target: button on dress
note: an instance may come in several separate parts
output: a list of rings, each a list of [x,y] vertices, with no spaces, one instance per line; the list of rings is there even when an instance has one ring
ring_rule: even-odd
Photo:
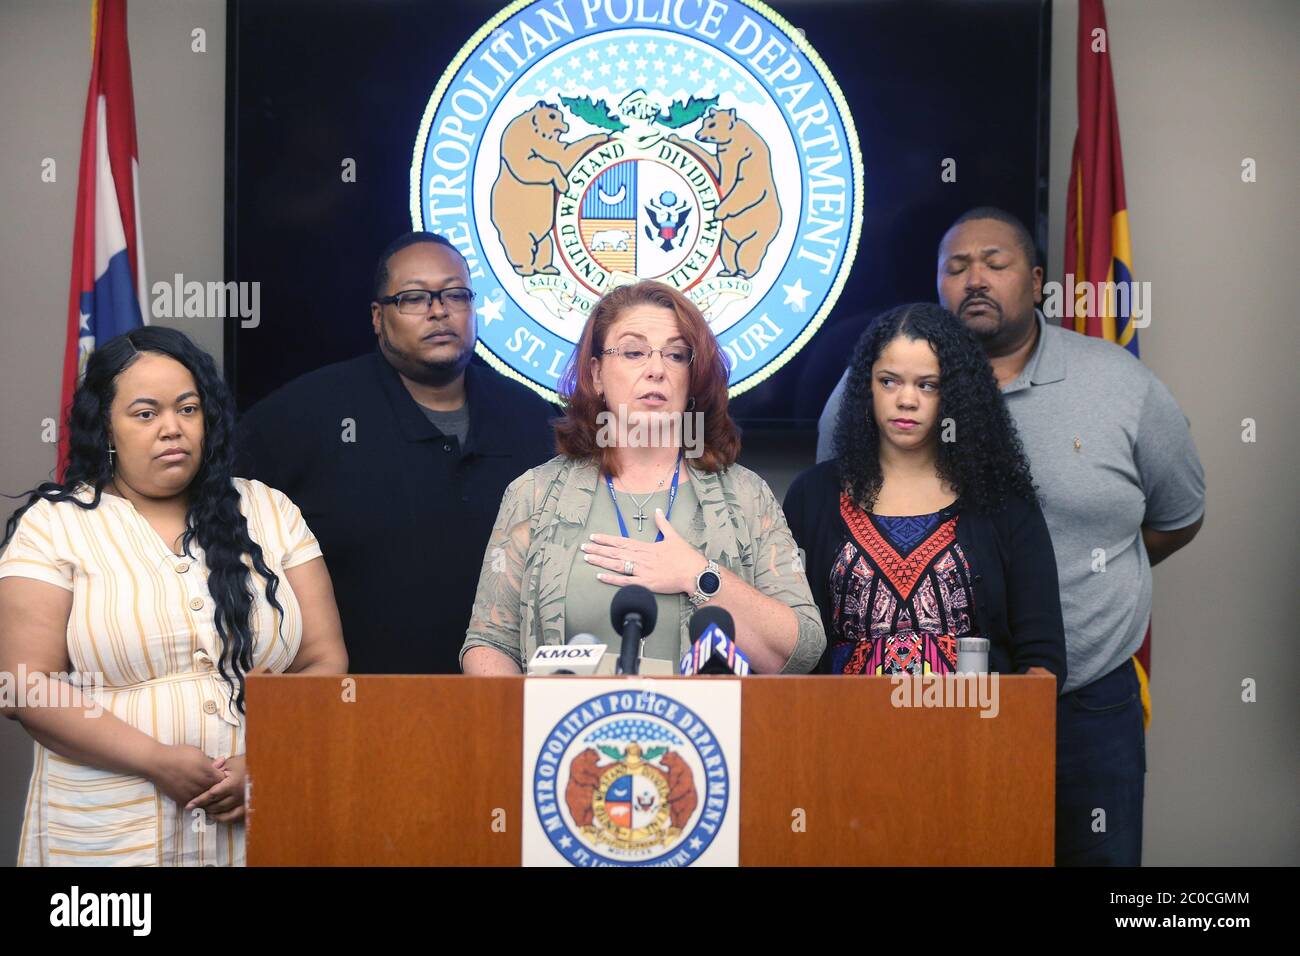
[[[190,556],[175,555],[128,499],[103,493],[99,506],[89,511],[69,502],[39,501],[25,513],[0,559],[0,577],[27,577],[70,590],[74,597],[66,631],[72,679],[89,688],[102,687],[97,702],[123,721],[166,744],[188,743],[214,758],[244,753],[244,719],[233,706],[231,689],[217,669],[222,647],[212,619],[216,606],[208,590],[208,570],[202,549],[192,543]],[[34,766],[19,845],[18,865],[68,865],[217,866],[245,864],[244,823],[217,823],[197,809],[187,812],[146,778],[109,772],[69,760],[36,743]],[[254,663],[276,673],[285,671],[296,657],[302,636],[302,612],[283,571],[321,557],[321,549],[297,507],[284,494],[258,481],[234,478],[250,537],[261,546],[266,564],[279,578],[277,593],[283,616],[266,601],[264,580],[252,572]],[[83,486],[76,494],[85,502],[93,501],[93,490]]]

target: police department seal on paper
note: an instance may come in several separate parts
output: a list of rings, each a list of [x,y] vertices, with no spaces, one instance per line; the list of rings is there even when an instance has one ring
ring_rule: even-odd
[[[676,699],[662,694],[648,695],[624,689],[594,696],[573,707],[547,734],[536,758],[531,782],[533,802],[541,828],[560,855],[572,865],[688,866],[701,856],[721,830],[731,803],[731,780],[722,745],[698,713]]]

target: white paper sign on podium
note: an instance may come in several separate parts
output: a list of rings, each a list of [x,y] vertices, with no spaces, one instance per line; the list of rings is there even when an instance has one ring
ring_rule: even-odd
[[[721,679],[600,679],[551,677],[526,680],[524,710],[524,808],[522,860],[524,866],[735,866],[739,865],[740,681]]]

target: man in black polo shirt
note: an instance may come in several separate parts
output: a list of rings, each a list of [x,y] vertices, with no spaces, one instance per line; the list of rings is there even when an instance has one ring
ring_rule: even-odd
[[[334,583],[352,673],[459,673],[458,663],[485,548],[506,486],[519,475],[553,456],[552,407],[530,390],[482,365],[470,364],[477,335],[468,265],[443,236],[413,232],[395,241],[378,261],[371,312],[379,347],[369,355],[321,368],[289,383],[250,409],[239,424],[240,475],[260,480],[286,493],[300,508],[320,542]]]

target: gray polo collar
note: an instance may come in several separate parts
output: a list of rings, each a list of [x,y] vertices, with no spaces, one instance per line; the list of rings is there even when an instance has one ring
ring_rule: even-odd
[[[1035,315],[1039,330],[1038,341],[1032,354],[1020,376],[1012,383],[1002,390],[1004,394],[1015,392],[1032,385],[1036,386],[1062,381],[1066,378],[1066,364],[1063,343],[1058,338],[1064,331],[1054,326],[1049,326],[1042,312],[1036,308]]]

